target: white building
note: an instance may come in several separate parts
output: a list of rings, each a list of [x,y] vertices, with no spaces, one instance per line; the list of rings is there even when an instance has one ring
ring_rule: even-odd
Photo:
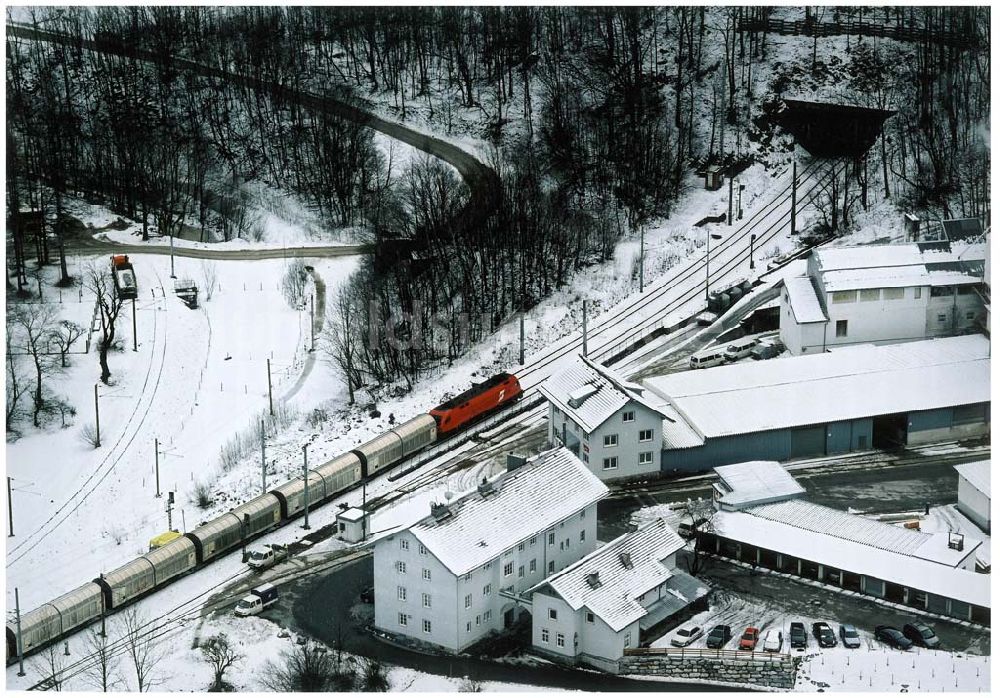
[[[986,532],[990,534],[991,520],[990,507],[991,503],[990,486],[990,461],[980,461],[954,466],[959,475],[958,486],[958,510]]]
[[[447,504],[432,505],[430,514],[406,529],[376,541],[374,555],[375,603],[375,626],[383,631],[458,653],[488,634],[512,624],[518,614],[517,596],[548,576],[579,560],[596,547],[596,503],[608,493],[608,488],[566,449],[555,449],[523,462],[519,458],[512,461],[510,468]]]
[[[572,365],[546,380],[539,389],[549,402],[549,443],[566,446],[604,480],[618,479],[659,472],[664,414],[660,408],[646,397],[644,387],[627,381],[611,370],[587,358],[579,356]]]
[[[714,469],[719,478],[713,485],[713,500],[717,509],[729,511],[739,510],[750,506],[770,503],[800,497],[805,494],[805,489],[780,465],[774,461],[752,461],[719,467]]]
[[[708,590],[703,584],[676,569],[676,552],[684,547],[684,541],[661,519],[656,519],[614,540],[562,571],[544,580],[532,589],[532,643],[535,651],[561,661],[589,664],[605,670],[616,671],[618,662],[627,648],[638,647],[644,633],[706,594]]]
[[[808,259],[806,275],[787,279],[780,297],[780,335],[783,343],[793,355],[823,352],[828,348],[847,344],[901,342],[975,331],[986,322],[983,290],[986,244],[936,242],[850,247],[825,247],[815,250]]]

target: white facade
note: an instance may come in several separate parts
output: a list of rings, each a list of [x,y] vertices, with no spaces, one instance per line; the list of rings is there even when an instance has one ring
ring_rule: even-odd
[[[969,245],[948,249],[909,244],[842,248],[825,248],[814,252],[807,261],[807,275],[787,280],[781,294],[780,332],[782,341],[793,355],[822,352],[832,347],[862,343],[880,343],[910,341],[973,331],[985,322],[985,309],[980,287],[983,281],[985,246]]]
[[[516,617],[518,602],[510,595],[519,595],[545,578],[584,557],[596,547],[597,502],[608,490],[564,449],[545,453],[512,472],[502,474],[490,481],[494,489],[485,495],[477,489],[463,495],[450,504],[450,515],[439,520],[430,515],[407,529],[376,541],[374,554],[375,590],[375,626],[386,632],[424,642],[457,654],[495,630],[500,631]],[[533,502],[526,492],[538,497]]]
[[[963,514],[986,532],[989,533],[991,528],[991,518],[990,507],[991,503],[990,484],[990,461],[983,461],[955,466],[958,476],[957,508]]]

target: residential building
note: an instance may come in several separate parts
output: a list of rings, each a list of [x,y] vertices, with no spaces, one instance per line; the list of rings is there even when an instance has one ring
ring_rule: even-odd
[[[719,504],[709,523],[698,530],[698,546],[703,550],[746,563],[844,589],[926,612],[989,624],[990,605],[990,576],[975,573],[977,550],[981,543],[950,532],[928,533],[855,515],[809,502],[792,493],[763,504],[755,503],[758,485],[751,483],[749,496],[741,497],[746,504],[724,509]]]
[[[983,289],[986,244],[979,242],[944,242],[818,248],[808,257],[806,275],[787,279],[781,294],[780,335],[782,341],[792,355],[819,353],[832,347],[862,343],[881,343],[910,341],[977,331],[986,322]]]
[[[957,509],[964,515],[987,533],[990,533],[991,523],[990,508],[991,504],[990,487],[990,461],[981,461],[954,466],[958,476],[958,500]]]
[[[662,519],[654,519],[633,532],[620,536],[567,568],[545,579],[530,590],[532,606],[532,644],[535,651],[558,661],[587,664],[609,671],[617,671],[618,661],[627,649],[638,647],[651,631],[709,593],[704,584],[677,569],[676,554],[685,543]]]
[[[659,452],[662,442],[663,413],[647,397],[645,387],[627,381],[613,371],[580,355],[570,366],[546,380],[539,389],[549,402],[549,442],[564,446],[580,458],[602,480],[622,479],[659,471]]]
[[[655,401],[664,415],[661,467],[664,472],[697,471],[754,459],[777,461],[974,438],[988,435],[990,423],[990,343],[982,334],[893,344],[844,347],[821,354],[778,358],[675,373],[645,380],[649,401]]]
[[[520,595],[549,575],[563,569],[590,553],[596,546],[597,501],[605,496],[609,489],[565,448],[550,450],[528,460],[511,458],[508,471],[483,481],[478,487],[444,504],[432,504],[430,513],[409,527],[379,539],[374,547],[375,625],[381,631],[457,653],[490,634],[514,623],[520,612]]]

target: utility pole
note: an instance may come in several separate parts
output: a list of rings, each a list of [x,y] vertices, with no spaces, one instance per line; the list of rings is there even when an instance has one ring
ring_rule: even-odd
[[[261,419],[260,426],[261,456],[262,493],[265,493],[267,489],[266,474],[265,434],[265,424],[263,419]]]
[[[362,543],[366,538],[367,530],[366,487],[367,480],[363,477],[362,482],[362,493],[363,497],[362,502]]]
[[[170,278],[176,279],[174,263],[174,237],[171,229],[170,240],[170,255],[171,271]]]
[[[137,351],[137,333],[136,310],[136,300],[134,297],[131,302],[132,308],[133,339],[133,351]]]
[[[643,293],[644,289],[644,277],[645,255],[645,246],[644,242],[645,236],[645,225],[640,226],[640,264],[639,273],[640,293]]]
[[[587,302],[585,299],[583,302],[582,345],[582,352],[584,357],[586,357],[588,353],[587,340]]]
[[[268,388],[269,410],[271,416],[274,416],[273,403],[272,387],[271,370],[271,361],[269,357],[267,360],[267,370]]]
[[[303,455],[304,499],[304,520],[303,529],[308,530],[310,529],[309,522],[309,485],[308,460],[307,453],[308,443],[303,445]]]
[[[523,365],[525,361],[525,333],[524,314],[523,309],[519,316],[520,343],[519,352],[519,364]]]
[[[95,447],[98,448],[101,446],[100,431],[99,405],[98,394],[98,384],[94,384],[95,419],[96,423],[96,443]]]
[[[734,181],[731,175],[729,178],[728,197],[728,225],[731,226],[733,225],[733,197]]]
[[[247,529],[249,518],[249,514],[244,513],[241,519],[242,556],[242,562],[246,562],[248,558],[246,549]]]
[[[18,677],[25,677],[23,659],[23,645],[21,623],[21,616],[19,606],[19,591],[17,587],[15,587],[15,602],[16,622],[17,636],[16,640],[19,666]]]
[[[790,234],[795,237],[796,234],[796,216],[797,194],[797,161],[793,161],[793,173],[791,199],[791,225]]]
[[[706,268],[706,281],[705,292],[706,304],[709,304],[709,291],[710,277],[709,273],[710,267],[710,253],[711,239],[721,240],[722,235],[709,233],[706,229],[706,260],[705,264]]]
[[[103,590],[104,585],[103,583],[105,576],[102,571],[99,576],[102,581],[101,585],[102,589],[100,594],[101,604],[101,628],[100,635],[102,638],[106,637],[106,621],[105,594]]]
[[[311,293],[310,298],[310,316],[311,338],[310,352],[313,352],[315,348],[315,295]]]
[[[158,446],[158,439],[154,439],[155,459],[155,470],[156,492],[155,497],[160,498],[161,496],[159,484],[159,456],[160,454]]]
[[[172,506],[174,503],[174,491],[168,492],[168,496],[166,504],[166,511],[168,518],[168,530],[173,532],[172,519]]]
[[[8,537],[14,537],[13,511],[12,506],[12,477],[8,476],[7,479],[8,506],[9,514],[9,532]]]
[[[749,253],[750,259],[750,268],[752,271],[755,267],[754,256],[753,252],[754,244],[756,240],[756,234],[751,234],[750,243]]]

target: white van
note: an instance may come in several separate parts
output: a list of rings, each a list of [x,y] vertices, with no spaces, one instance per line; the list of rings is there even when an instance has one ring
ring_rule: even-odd
[[[692,369],[705,368],[724,364],[726,359],[725,354],[726,350],[725,347],[715,347],[693,354],[690,358],[690,366]]]
[[[752,338],[743,338],[735,341],[727,346],[724,353],[726,361],[735,361],[750,356],[752,349],[757,343],[757,339]]]

